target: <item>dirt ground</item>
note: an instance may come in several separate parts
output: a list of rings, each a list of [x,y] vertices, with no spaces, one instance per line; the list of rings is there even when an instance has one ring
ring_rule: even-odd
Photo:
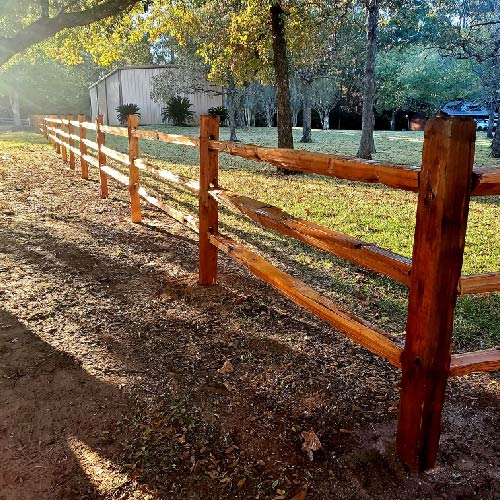
[[[35,147],[0,157],[0,500],[119,499],[485,499],[500,499],[500,373],[476,375],[452,381],[449,386],[438,467],[422,476],[407,472],[395,454],[399,372],[304,312],[226,258],[220,257],[220,284],[206,289],[196,285],[197,245],[194,234],[154,209],[146,208],[141,226],[130,223],[126,190],[110,181],[110,198],[99,200],[95,171],[91,181],[82,180],[47,148]],[[322,446],[310,456],[303,450],[304,433],[313,430]]]

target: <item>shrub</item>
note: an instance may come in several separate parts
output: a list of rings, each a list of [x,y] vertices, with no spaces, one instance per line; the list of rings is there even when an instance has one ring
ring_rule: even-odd
[[[220,125],[222,126],[226,125],[228,118],[228,111],[224,106],[220,106],[218,107],[213,107],[208,109],[208,114],[212,116],[219,116],[220,118]]]
[[[179,96],[172,96],[167,102],[167,106],[162,109],[162,120],[165,124],[169,119],[176,126],[186,125],[188,122],[192,122],[195,113],[189,108],[193,107],[188,98]]]
[[[117,117],[120,123],[124,125],[127,123],[129,115],[136,115],[140,116],[139,112],[140,108],[138,105],[131,103],[127,104],[122,104],[116,108],[117,113]]]

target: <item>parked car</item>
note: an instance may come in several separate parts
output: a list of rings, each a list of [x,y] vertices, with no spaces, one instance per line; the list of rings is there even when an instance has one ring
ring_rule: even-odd
[[[487,119],[476,119],[476,125],[477,131],[486,131],[488,130],[488,126],[489,120]],[[493,129],[495,132],[496,127],[496,123],[494,123]]]

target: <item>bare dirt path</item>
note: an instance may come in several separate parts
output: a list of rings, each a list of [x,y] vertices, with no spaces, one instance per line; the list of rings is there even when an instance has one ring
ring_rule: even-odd
[[[204,289],[196,285],[197,244],[192,234],[157,211],[146,208],[143,225],[130,224],[126,191],[110,182],[111,198],[99,200],[96,179],[86,182],[69,170],[47,146],[29,145],[0,158],[0,500],[119,499],[383,499],[500,499],[500,377],[498,373],[468,377],[451,383],[444,417],[440,465],[422,476],[407,473],[394,454],[399,373],[300,310],[234,264],[222,257],[220,285]],[[302,432],[313,429],[323,445],[310,460],[302,448]],[[228,359],[234,371],[219,371]]]

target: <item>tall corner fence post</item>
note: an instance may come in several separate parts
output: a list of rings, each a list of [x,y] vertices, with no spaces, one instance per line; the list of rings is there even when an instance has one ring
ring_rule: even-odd
[[[81,177],[84,179],[88,179],[88,163],[83,156],[87,154],[87,146],[83,142],[86,138],[86,130],[82,124],[85,122],[85,115],[78,115],[79,127],[79,135],[80,139],[79,144],[80,153]]]
[[[106,173],[100,167],[106,165],[106,155],[102,151],[102,146],[105,145],[105,134],[101,130],[101,126],[103,123],[103,115],[97,115],[96,122],[96,139],[98,147],[98,159],[99,171],[100,193],[100,198],[107,198],[109,193],[108,186],[108,181]]]
[[[59,154],[61,153],[61,146],[59,142],[60,138],[59,132],[61,124],[59,122],[54,124],[54,128],[56,129],[54,133],[56,139],[55,144],[56,153]],[[58,115],[57,117],[60,121],[61,117],[62,116]]]
[[[200,174],[199,178],[200,182],[199,197],[199,283],[202,285],[212,285],[216,283],[217,277],[217,247],[210,242],[210,234],[218,234],[218,204],[213,198],[209,196],[209,189],[213,188],[218,189],[218,151],[209,149],[209,140],[219,140],[219,117],[203,115],[200,118]]]
[[[139,223],[142,221],[142,217],[139,191],[140,185],[140,173],[139,168],[135,165],[135,161],[139,158],[139,139],[133,135],[133,132],[137,130],[139,126],[139,115],[128,115],[128,130],[129,152],[129,188],[131,208],[131,220],[135,223]]]
[[[472,180],[476,130],[475,121],[469,118],[439,118],[430,119],[425,127],[422,165],[419,189],[409,297],[405,347],[402,356],[402,377],[397,442],[398,455],[411,470],[423,471],[436,465],[441,427],[441,416],[451,359],[451,345],[454,313],[457,297],[457,288],[462,265]]]
[[[74,133],[74,127],[72,123],[70,122],[74,119],[72,115],[68,115],[68,132],[69,136],[68,140],[69,148],[69,159],[70,167],[73,171],[75,168],[75,163],[74,142],[74,138],[72,137]]]
[[[61,153],[63,162],[67,163],[68,159],[68,151],[66,146],[68,139],[66,136],[68,130],[66,125],[63,121],[67,119],[67,116],[62,114],[61,119],[61,142],[62,140],[61,149]]]

